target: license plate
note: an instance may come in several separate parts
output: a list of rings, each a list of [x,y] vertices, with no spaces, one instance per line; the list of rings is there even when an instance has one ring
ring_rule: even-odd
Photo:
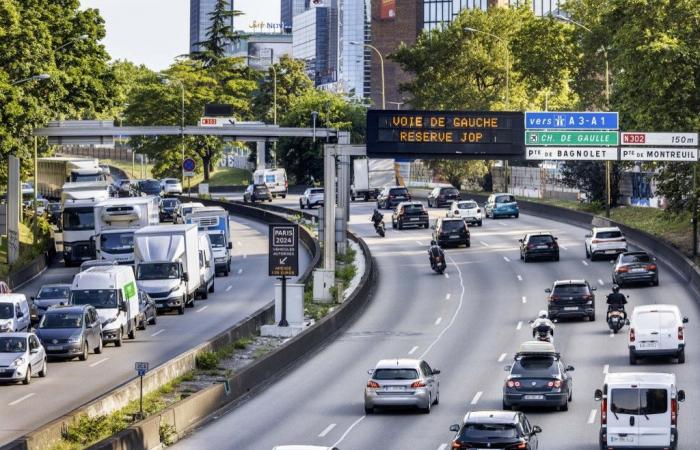
[[[163,308],[167,305],[161,304],[156,304],[156,307],[159,308]]]
[[[538,249],[546,249],[549,247],[546,245],[539,245],[535,247]]]
[[[525,400],[542,400],[544,399],[544,395],[524,395],[523,398]]]
[[[565,307],[564,310],[567,311],[575,311],[579,309],[578,307],[574,306],[572,307]]]
[[[640,349],[653,349],[657,348],[658,344],[657,342],[640,342],[636,345]]]
[[[459,237],[459,235],[450,235],[449,238],[452,239],[458,239]]]
[[[611,435],[610,438],[611,443],[615,442],[624,443],[634,443],[634,437],[632,436],[627,436]]]
[[[53,346],[49,345],[51,346],[47,346],[47,349],[53,351],[58,351],[63,349],[63,347],[61,346]]]
[[[604,252],[607,254],[615,254],[619,252],[616,250],[608,250]]]
[[[411,221],[417,221],[420,219],[418,218],[410,218]]]
[[[404,386],[386,386],[385,389],[386,391],[395,392],[399,391],[403,391],[405,390]]]
[[[634,273],[638,273],[645,272],[645,269],[643,268],[634,268],[633,270],[632,268],[630,272]]]

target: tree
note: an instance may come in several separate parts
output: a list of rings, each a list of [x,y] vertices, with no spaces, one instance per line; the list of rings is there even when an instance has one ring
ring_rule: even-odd
[[[288,110],[293,99],[314,88],[313,82],[306,73],[304,62],[285,55],[281,57],[279,62],[267,71],[266,77],[261,80],[259,88],[253,99],[253,109],[255,117],[268,123],[272,123],[274,116],[274,79],[276,70],[277,86],[277,115],[278,121],[284,111]]]
[[[450,160],[432,160],[428,162],[429,167],[434,170],[437,176],[445,180],[458,189],[464,184],[471,185],[479,184],[488,171],[488,167],[485,161],[481,160],[468,160],[452,159]]]
[[[569,161],[563,166],[562,171],[563,183],[570,187],[576,188],[583,192],[591,202],[595,202],[603,206],[606,202],[605,162],[584,161],[578,162]],[[611,163],[611,206],[617,206],[617,200],[619,197],[619,186],[622,174],[622,169],[620,163]]]
[[[203,49],[191,54],[191,58],[203,62],[206,68],[213,65],[230,54],[233,44],[239,41],[242,35],[233,29],[233,18],[243,14],[239,11],[231,9],[233,0],[217,0],[214,9],[210,14],[210,25],[207,30],[206,39],[195,44]]]

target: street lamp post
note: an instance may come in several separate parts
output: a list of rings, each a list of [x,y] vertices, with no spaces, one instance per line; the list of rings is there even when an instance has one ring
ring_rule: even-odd
[[[185,92],[184,83],[180,80],[176,78],[169,77],[168,75],[162,74],[158,76],[163,80],[174,82],[179,84],[181,91],[181,122],[180,126],[181,144],[181,182],[184,187],[185,181],[185,172],[183,164],[185,159],[185,146],[184,139],[185,117]]]
[[[271,59],[269,67],[273,73],[273,125],[277,125],[277,72],[273,61]],[[274,148],[273,150],[274,164],[276,168],[276,140],[273,143]],[[251,58],[259,60],[263,60],[263,58],[259,56],[255,55],[248,55],[249,60]]]
[[[73,44],[78,41],[84,41],[88,39],[89,39],[89,37],[86,33],[77,37],[70,39],[69,41],[55,49],[56,52],[61,50],[68,46]]]
[[[382,109],[386,110],[385,91],[385,81],[384,62],[383,57],[380,51],[374,46],[370,44],[363,43],[355,41],[351,41],[349,45],[361,46],[369,48],[375,52],[378,56],[380,61],[381,81],[382,99]]]

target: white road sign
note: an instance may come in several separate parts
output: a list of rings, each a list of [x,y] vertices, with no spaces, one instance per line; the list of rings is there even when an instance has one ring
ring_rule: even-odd
[[[233,117],[201,117],[199,123],[199,127],[216,127],[231,126],[236,124],[236,119]]]
[[[621,132],[620,144],[624,146],[628,145],[635,146],[657,146],[661,147],[678,146],[698,146],[698,133],[668,132]]]
[[[617,160],[618,156],[617,148],[613,147],[526,147],[526,159],[531,160],[561,160],[588,161]]]
[[[698,148],[674,148],[630,147],[622,147],[620,151],[621,160],[626,161],[675,161],[679,162],[686,161],[698,161]]]

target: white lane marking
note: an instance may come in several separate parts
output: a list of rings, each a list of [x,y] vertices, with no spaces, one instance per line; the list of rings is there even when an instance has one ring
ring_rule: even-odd
[[[446,450],[448,448],[448,444],[446,443],[444,443],[440,445],[437,449],[438,450]]]
[[[564,246],[560,246],[562,245],[558,246],[561,248],[559,249],[568,250],[568,248]]]
[[[504,226],[504,227],[507,226],[505,223],[501,222],[499,222],[499,225]]]
[[[89,365],[89,367],[94,367],[103,363],[110,359],[107,357],[108,358],[104,358],[96,362]]]
[[[516,330],[520,330],[522,328],[523,322],[521,321],[519,321],[516,327]]]
[[[527,303],[527,297],[525,296],[522,297],[522,302],[523,304]]]
[[[230,285],[226,288],[226,292],[229,292],[231,290],[233,286],[231,285]]]
[[[444,276],[449,279],[449,274],[448,273],[444,273]]]
[[[412,347],[410,351],[407,353],[410,355],[414,353],[419,347],[417,346],[413,346],[415,347]]]
[[[606,364],[603,369],[603,373],[606,374],[608,374],[609,370],[609,366],[610,365]]]
[[[481,244],[486,247],[489,247],[490,245],[483,241],[480,241]]]
[[[242,268],[239,268],[237,272],[239,275],[242,274],[243,270]]]
[[[451,294],[449,293],[447,293],[445,299],[448,300],[451,298]]]
[[[421,242],[417,240],[415,241],[419,246],[423,246],[424,244]]]
[[[243,259],[247,259],[247,254],[244,254],[243,257]]]
[[[480,391],[476,393],[471,401],[470,405],[476,405],[483,394],[483,393],[484,392]]]
[[[364,415],[363,415],[350,425],[350,426],[343,434],[338,441],[333,444],[332,447],[338,447],[339,445],[355,426],[356,426],[363,420],[368,416]]]
[[[318,437],[324,437],[337,426],[335,425],[337,424],[333,423],[328,426],[320,433],[319,433]]]
[[[503,258],[506,262],[510,262],[510,259],[508,258],[509,257],[503,256]]]
[[[589,265],[587,261],[583,260],[581,262],[586,266],[588,266]]]
[[[593,424],[595,420],[597,412],[597,410],[596,409],[592,409],[588,417],[587,423],[589,424]]]
[[[165,329],[162,329],[158,331],[152,334],[151,333],[151,337],[153,337],[157,336],[165,331]]]
[[[442,317],[438,317],[435,322],[435,324],[436,326],[440,324],[442,320]]]
[[[34,393],[30,393],[26,395],[21,397],[16,400],[13,401],[8,404],[9,406],[13,406],[22,402],[23,401],[28,399],[37,394]]]
[[[523,279],[521,275],[517,275],[518,282],[519,281],[523,281]]]
[[[598,283],[602,286],[604,285],[604,283],[602,279],[598,279]]]
[[[204,306],[196,310],[196,312],[201,312],[208,308],[208,304],[207,306]]]
[[[498,361],[499,362],[501,362],[506,358],[507,354],[508,353],[503,353],[499,356]]]
[[[615,336],[615,334],[611,331],[609,335],[610,338],[614,338]]]

